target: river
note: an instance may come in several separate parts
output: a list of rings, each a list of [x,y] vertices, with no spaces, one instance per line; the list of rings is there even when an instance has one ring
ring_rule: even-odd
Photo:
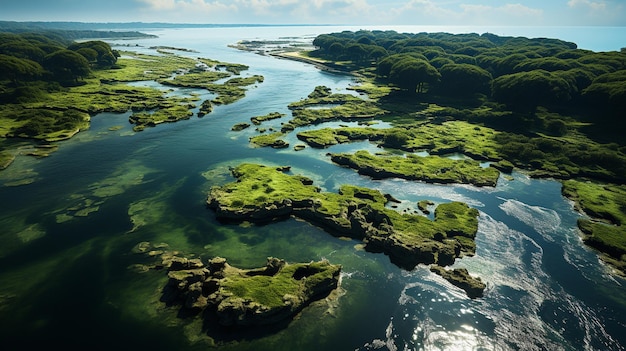
[[[91,128],[60,144],[59,150],[46,158],[18,157],[12,166],[0,173],[0,281],[0,338],[6,351],[36,347],[72,350],[144,349],[149,350],[207,350],[199,325],[176,317],[176,310],[159,302],[160,292],[168,277],[161,271],[138,272],[133,266],[150,260],[131,251],[138,242],[167,243],[170,249],[204,258],[221,256],[237,267],[263,266],[269,255],[297,263],[323,259],[343,265],[341,289],[332,303],[321,302],[309,306],[285,328],[261,331],[220,347],[225,350],[624,350],[626,343],[626,290],[623,279],[613,278],[594,252],[582,244],[575,223],[580,216],[560,193],[560,183],[552,180],[536,180],[515,172],[512,180],[501,177],[496,188],[428,184],[398,180],[373,180],[332,164],[325,153],[375,147],[366,142],[342,145],[330,149],[278,150],[251,147],[247,139],[255,133],[252,128],[239,132],[230,131],[233,125],[275,111],[288,114],[287,105],[307,96],[316,85],[325,85],[340,93],[355,83],[351,77],[324,72],[305,64],[228,48],[240,39],[274,39],[282,37],[309,37],[338,29],[330,27],[263,27],[147,30],[158,39],[139,39],[111,42],[119,48],[153,52],[149,47],[159,45],[192,49],[198,52],[185,54],[250,65],[246,74],[262,74],[266,81],[248,89],[246,97],[234,104],[216,107],[212,114],[133,133],[127,114],[103,114],[93,117]],[[231,181],[227,168],[245,161],[292,166],[292,172],[308,176],[327,192],[347,183],[376,188],[403,201],[402,206],[415,206],[418,200],[428,199],[434,202],[463,201],[480,210],[476,255],[458,260],[454,267],[464,267],[488,284],[483,298],[471,300],[461,291],[421,266],[409,272],[392,265],[387,256],[361,251],[357,242],[333,237],[311,225],[294,219],[262,226],[219,224],[204,204],[209,187]],[[67,217],[79,208],[86,209],[81,217]],[[263,123],[265,127],[280,126],[281,119]],[[293,145],[296,141],[294,132],[286,139]],[[7,186],[25,179],[28,185]],[[193,90],[181,90],[174,93],[187,94]]]

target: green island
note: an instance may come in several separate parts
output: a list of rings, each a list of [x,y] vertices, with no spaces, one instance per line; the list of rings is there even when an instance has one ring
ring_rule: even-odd
[[[331,160],[374,177],[397,177],[420,181],[495,186],[500,171],[509,174],[515,167],[535,177],[552,177],[563,181],[563,194],[575,201],[579,210],[588,216],[578,221],[585,243],[603,253],[601,258],[626,277],[626,233],[621,225],[626,217],[626,146],[623,139],[626,129],[626,52],[594,52],[577,48],[575,44],[555,39],[502,37],[491,34],[401,33],[393,31],[359,31],[319,35],[313,42],[317,49],[285,56],[354,75],[361,84],[351,88],[366,97],[334,92],[320,85],[305,99],[288,105],[292,118],[282,124],[280,132],[251,136],[250,143],[284,149],[290,145],[281,138],[299,128],[332,121],[359,121],[360,127],[323,128],[297,132],[298,139],[317,148],[366,139],[386,149],[402,150],[406,156],[374,155],[361,151],[349,154],[329,154]],[[40,157],[54,150],[54,142],[70,138],[88,127],[91,117],[101,112],[132,112],[129,121],[137,132],[145,128],[192,118],[195,108],[199,117],[210,113],[216,105],[232,103],[245,96],[246,88],[263,82],[263,76],[241,76],[248,66],[176,55],[177,48],[156,48],[159,56],[114,50],[104,41],[75,42],[51,33],[0,33],[0,137],[31,138],[41,143]],[[434,210],[434,220],[386,207],[393,197],[374,190],[344,184],[337,193],[323,192],[307,177],[288,174],[289,169],[243,163],[231,171],[237,181],[212,189],[206,202],[220,220],[264,223],[295,216],[323,228],[333,235],[362,240],[367,251],[386,253],[394,264],[409,270],[420,264],[430,264],[432,271],[465,290],[470,297],[480,297],[486,285],[463,269],[446,270],[457,258],[474,254],[478,211],[460,202],[439,204]],[[236,295],[231,309],[220,322],[224,325],[252,325],[297,311],[296,302],[324,295],[295,277],[319,277],[329,288],[340,269],[325,262],[289,265],[272,258],[264,269],[239,270],[216,258],[207,269],[201,261],[170,267],[169,302],[196,308],[214,307]],[[107,198],[141,182],[141,178],[129,178],[123,168],[106,181],[106,190],[71,195],[74,205],[54,210],[58,223],[95,213]],[[155,88],[131,86],[129,82],[154,81],[166,87],[205,89],[216,97],[200,102],[199,95],[179,96]],[[13,150],[0,150],[0,170],[9,166],[17,153]],[[253,125],[284,116],[277,112],[250,118]],[[266,316],[247,320],[239,314],[244,307]],[[208,303],[203,284],[211,286],[219,301]],[[425,215],[434,204],[421,200],[416,207]],[[390,123],[390,128],[375,128],[374,120]],[[448,154],[462,154],[466,159],[447,159]],[[264,288],[270,283],[279,289],[270,293]],[[480,161],[490,161],[490,167],[481,167]],[[412,154],[426,150],[428,157]],[[187,271],[201,269],[201,275]]]
[[[287,174],[291,167],[271,167],[255,164],[242,164],[232,169],[232,175],[236,178],[235,182],[212,188],[207,200],[208,207],[214,210],[217,218],[224,221],[265,223],[288,218],[292,216],[305,220],[324,229],[332,235],[347,237],[363,241],[366,251],[381,252],[389,256],[393,263],[405,269],[412,270],[417,264],[434,264],[445,266],[453,264],[458,257],[475,255],[475,237],[478,224],[478,211],[460,202],[443,203],[436,207],[433,221],[420,215],[399,212],[386,206],[393,198],[376,190],[348,185],[342,186],[337,193],[323,192],[306,176]]]
[[[251,117],[251,122],[255,125],[260,125],[262,122],[280,118],[284,117],[284,114],[277,112],[272,112],[268,114],[263,116],[259,116]]]
[[[319,35],[313,40],[313,51],[292,50],[275,56],[311,63],[321,68],[356,76],[360,84],[351,88],[368,97],[362,98],[348,94],[334,94],[326,87],[318,87],[304,100],[291,104],[293,119],[283,124],[282,133],[289,133],[302,126],[337,120],[366,122],[375,119],[390,123],[391,128],[375,128],[365,123],[359,127],[324,128],[297,132],[297,137],[312,147],[321,148],[354,141],[368,140],[382,147],[412,152],[427,152],[431,156],[459,154],[476,161],[489,161],[491,167],[505,173],[518,169],[534,177],[559,179],[565,183],[563,193],[576,201],[580,210],[590,217],[578,221],[586,243],[600,251],[604,260],[624,275],[623,254],[625,234],[616,218],[625,217],[626,209],[613,194],[624,194],[626,178],[626,147],[623,137],[626,132],[626,122],[622,117],[626,110],[626,52],[601,52],[579,49],[575,43],[547,38],[508,37],[491,34],[406,33],[361,30]],[[361,172],[377,171],[395,177],[404,177],[409,171],[401,166],[404,162],[390,162],[381,167],[381,159],[399,161],[396,157],[370,155],[367,164],[356,165],[356,154],[349,157],[351,164]],[[590,210],[585,204],[600,202],[615,210],[610,225],[606,225],[606,213]],[[572,183],[583,179],[597,190],[589,191]],[[426,178],[451,168],[447,165],[430,171]],[[444,180],[461,183],[463,178]],[[341,161],[348,163],[346,156]]]
[[[181,314],[192,316],[201,315],[207,324],[215,323],[211,328],[236,327],[242,328],[280,323],[291,318],[314,301],[326,298],[332,291],[338,288],[340,280],[341,266],[331,264],[327,261],[303,263],[288,263],[280,259],[269,257],[264,267],[249,269],[239,269],[228,264],[226,258],[216,257],[204,261],[199,258],[187,258],[177,251],[168,249],[170,245],[141,242],[134,247],[133,252],[148,257],[152,263],[147,264],[136,264],[130,267],[138,272],[153,270],[167,270],[168,281],[163,288],[160,300],[169,306],[180,306]]]
[[[255,135],[257,136],[250,137],[250,142],[254,145],[260,147],[270,147],[278,149],[286,148],[290,145],[281,138],[287,134],[283,132],[274,132],[274,133]]]
[[[352,154],[343,153],[339,154],[331,154],[331,159],[334,163],[355,169],[361,174],[377,179],[392,178],[401,178],[409,180],[419,180],[431,183],[453,183],[472,184],[478,186],[495,186],[499,176],[499,171],[490,167],[483,168],[478,161],[470,160],[453,160],[448,158],[428,156],[424,157],[411,154],[406,156],[374,155],[362,150]]]
[[[245,87],[264,81],[262,76],[239,77],[248,67],[244,65],[221,62],[203,58],[193,58],[176,55],[168,51],[153,55],[114,50],[110,45],[100,40],[76,42],[66,39],[54,32],[44,32],[38,33],[23,32],[15,33],[0,33],[0,133],[0,137],[17,137],[49,142],[54,142],[70,138],[80,131],[88,128],[91,117],[102,112],[122,113],[132,111],[129,121],[137,132],[160,123],[173,122],[191,118],[199,100],[197,95],[187,96],[167,95],[167,91],[155,88],[127,85],[132,82],[155,81],[165,86],[202,88],[216,95],[214,99],[201,102],[198,117],[212,112],[213,105],[233,103],[245,96]],[[215,83],[222,79],[228,79],[223,83]]]
[[[562,194],[575,201],[579,210],[592,217],[578,219],[578,225],[584,235],[583,239],[586,244],[602,252],[601,259],[616,268],[616,273],[626,278],[626,229],[624,225],[626,221],[626,187],[613,184],[605,184],[596,182],[576,180],[568,180],[563,183]]]
[[[318,86],[307,98],[297,102],[292,103],[288,106],[292,113],[292,119],[288,122],[283,124],[282,131],[290,131],[297,127],[317,124],[328,121],[341,120],[347,121],[369,119],[382,116],[387,112],[372,101],[367,101],[350,94],[341,94],[333,93],[328,87]]]

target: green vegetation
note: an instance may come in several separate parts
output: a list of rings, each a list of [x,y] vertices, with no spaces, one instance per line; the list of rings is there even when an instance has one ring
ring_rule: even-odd
[[[240,131],[245,129],[251,126],[250,125],[249,123],[237,123],[239,124],[235,124],[231,129],[233,131]]]
[[[196,316],[201,312],[206,326],[216,327],[221,326],[237,327],[274,324],[290,318],[314,301],[324,298],[339,286],[341,266],[331,264],[325,260],[316,262],[291,264],[276,258],[268,257],[266,266],[261,268],[241,269],[229,265],[224,258],[216,257],[209,260],[206,267],[201,259],[180,257],[178,252],[165,250],[166,246],[162,244],[156,247],[148,242],[141,242],[134,248],[134,252],[157,258],[156,265],[134,265],[139,271],[167,268],[169,280],[163,289],[160,300],[169,305],[181,305],[181,315]]]
[[[621,117],[625,108],[626,52],[596,52],[578,49],[574,43],[555,39],[539,38],[504,37],[491,34],[399,33],[392,31],[363,31],[325,34],[318,36],[313,43],[318,49],[309,53],[310,57],[324,59],[329,66],[338,67],[357,72],[362,76],[377,80],[379,84],[394,86],[423,101],[464,97],[467,102],[482,104],[488,99],[494,102],[507,104],[509,108],[524,115],[527,120],[536,120],[535,109],[540,106],[566,111],[575,119],[596,124],[597,129],[593,131],[594,136],[618,138],[626,132],[626,124]],[[528,126],[514,124],[523,132]]]
[[[294,298],[301,296],[308,300],[315,290],[315,286],[320,284],[323,280],[332,280],[335,275],[339,272],[340,266],[332,265],[326,261],[320,261],[307,264],[286,264],[274,275],[255,274],[232,275],[227,278],[221,283],[221,287],[226,295],[232,295],[228,299],[232,300],[237,299],[254,301],[270,308],[279,308],[285,306],[285,296],[289,295]]]
[[[272,112],[268,114],[263,116],[259,116],[251,117],[251,122],[255,125],[260,125],[262,122],[270,120],[277,119],[284,117],[284,114],[277,112]]]
[[[250,142],[255,145],[259,147],[287,148],[289,144],[280,138],[286,134],[281,132],[277,132],[275,133],[258,135],[250,138]]]
[[[297,137],[315,148],[358,140],[368,140],[385,147],[410,151],[427,151],[432,155],[461,153],[476,160],[490,160],[494,168],[509,173],[515,167],[525,170],[533,177],[552,177],[560,179],[588,178],[596,194],[591,195],[581,188],[563,192],[572,197],[575,192],[579,201],[586,198],[586,211],[596,218],[610,219],[613,225],[591,220],[580,220],[579,226],[587,235],[584,241],[608,254],[604,258],[619,268],[623,269],[623,234],[620,228],[626,207],[609,205],[610,212],[601,205],[596,209],[589,205],[590,199],[601,199],[603,204],[615,195],[624,197],[622,186],[598,185],[604,182],[623,184],[626,180],[626,145],[623,137],[626,133],[626,121],[623,117],[626,106],[626,52],[594,52],[577,48],[576,44],[554,39],[501,37],[493,34],[399,33],[392,31],[346,31],[318,36],[313,42],[317,49],[307,53],[308,57],[334,69],[343,69],[361,77],[362,86],[353,89],[370,95],[368,102],[385,112],[377,117],[392,124],[393,128],[385,129],[347,127],[299,132]],[[362,152],[352,155],[340,155],[343,160],[378,176],[411,173],[398,156],[371,156]],[[315,123],[319,120],[305,117],[284,126],[283,131],[290,131],[306,122]],[[330,95],[330,90],[316,89],[315,95],[308,98],[322,99]],[[363,164],[356,163],[357,155],[368,161]],[[380,163],[380,159],[391,159],[395,162]],[[568,180],[565,189],[573,187]]]
[[[370,119],[384,115],[385,111],[379,107],[372,101],[367,101],[350,94],[333,94],[328,87],[318,86],[307,98],[297,102],[291,103],[288,108],[292,110],[293,117],[287,124],[283,126],[283,131],[292,130],[296,127],[298,127],[336,120]]]
[[[227,63],[206,59],[197,59],[170,54],[160,56],[116,51],[103,41],[70,42],[52,33],[37,34],[29,33],[0,33],[0,130],[0,137],[19,137],[53,141],[66,139],[89,127],[90,116],[103,112],[133,112],[128,121],[135,124],[134,131],[141,131],[146,127],[190,118],[198,100],[196,95],[189,97],[166,96],[166,92],[153,88],[124,85],[128,82],[154,80],[166,86],[204,88],[218,95],[215,99],[202,102],[197,115],[202,116],[211,112],[214,104],[225,104],[234,102],[245,96],[245,87],[263,81],[262,76],[234,77],[249,67],[244,65]],[[214,82],[225,78],[231,78],[221,85]]]
[[[275,168],[253,164],[243,164],[231,170],[233,175],[238,181],[212,188],[207,202],[216,212],[218,218],[224,220],[265,222],[293,215],[318,225],[335,235],[352,237],[365,241],[367,250],[386,253],[395,264],[411,270],[417,263],[449,265],[457,258],[465,254],[472,255],[475,249],[474,237],[477,231],[477,221],[478,211],[458,202],[441,204],[436,208],[434,222],[423,216],[399,212],[386,207],[387,197],[376,190],[347,185],[342,186],[338,193],[322,192],[305,176],[284,174],[285,168]]]
[[[4,151],[0,151],[0,170],[2,170],[6,168],[13,162],[14,158],[14,156],[13,155],[9,153]]]
[[[585,235],[584,242],[606,254],[602,258],[619,270],[621,275],[626,276],[626,229],[624,225],[626,221],[626,189],[625,185],[604,184],[574,180],[568,180],[563,183],[563,194],[575,201],[578,207],[592,218],[582,218],[578,220],[578,225]]]
[[[373,155],[366,151],[358,151],[353,154],[331,154],[331,160],[340,165],[344,165],[357,170],[361,174],[367,175],[377,179],[396,177],[411,180],[419,180],[431,183],[455,183],[472,184],[478,186],[495,186],[500,173],[492,167],[483,168],[478,161],[468,160],[455,160],[443,157],[429,156],[425,157],[409,154],[405,156]]]

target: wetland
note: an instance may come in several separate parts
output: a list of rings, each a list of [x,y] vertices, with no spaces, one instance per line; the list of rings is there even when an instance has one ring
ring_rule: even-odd
[[[1,260],[0,317],[3,339],[30,346],[53,345],[75,350],[95,342],[102,348],[125,346],[164,349],[371,349],[373,345],[429,349],[456,347],[515,349],[622,349],[626,294],[616,269],[623,269],[623,144],[599,138],[587,121],[553,106],[541,106],[532,114],[479,98],[450,98],[437,94],[407,95],[399,84],[378,79],[373,68],[308,52],[319,64],[358,74],[339,74],[297,61],[285,60],[227,47],[245,36],[245,29],[157,30],[158,38],[135,38],[132,53],[126,40],[108,42],[120,55],[115,69],[96,70],[79,85],[49,91],[49,97],[17,105],[3,104],[0,173],[2,208]],[[250,324],[244,317],[277,307],[282,321],[243,332],[232,326]],[[217,257],[225,257],[232,278],[221,278]],[[270,43],[278,39],[280,29],[264,29]],[[24,128],[36,113],[38,128]],[[530,132],[520,133],[518,126],[533,126]],[[188,290],[166,294],[175,285]],[[468,60],[451,54],[440,59]],[[198,307],[211,296],[216,303]],[[98,337],[103,329],[111,336],[105,340]],[[223,289],[215,296],[215,278]],[[206,269],[201,276],[186,270]]]

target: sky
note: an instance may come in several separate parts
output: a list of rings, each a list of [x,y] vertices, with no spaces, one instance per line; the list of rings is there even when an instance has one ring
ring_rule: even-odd
[[[67,21],[90,22],[153,22],[223,24],[335,24],[358,25],[414,25],[551,26],[626,26],[626,0],[96,0],[0,0],[0,20],[11,21]]]

